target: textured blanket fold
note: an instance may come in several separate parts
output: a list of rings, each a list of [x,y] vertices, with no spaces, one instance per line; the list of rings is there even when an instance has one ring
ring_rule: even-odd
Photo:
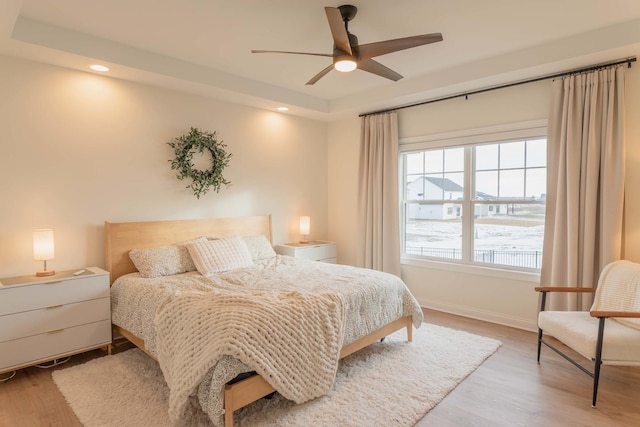
[[[234,357],[257,372],[285,397],[299,403],[327,394],[333,385],[344,337],[345,302],[338,293],[311,294],[294,291],[262,291],[239,294],[217,291],[206,293],[185,294],[168,301],[157,314],[155,321],[158,334],[157,347],[158,360],[170,390],[169,415],[174,422],[180,419],[186,410],[189,398],[207,373],[224,356]]]

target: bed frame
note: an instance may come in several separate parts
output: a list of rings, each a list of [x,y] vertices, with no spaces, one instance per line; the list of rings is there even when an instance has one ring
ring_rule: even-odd
[[[140,249],[170,244],[202,236],[219,237],[264,235],[272,242],[271,215],[247,217],[164,221],[115,223],[105,222],[105,254],[106,268],[110,273],[111,283],[124,274],[137,271],[128,255],[129,251],[134,248]],[[273,387],[259,375],[255,375],[225,386],[224,395],[225,427],[233,427],[233,415],[235,411],[275,391]],[[412,342],[412,317],[408,316],[396,320],[369,334],[349,344],[342,347],[339,358],[343,358],[400,329],[406,328],[408,341]],[[151,357],[155,359],[146,348],[144,340],[123,328],[113,325],[114,333],[119,333]]]

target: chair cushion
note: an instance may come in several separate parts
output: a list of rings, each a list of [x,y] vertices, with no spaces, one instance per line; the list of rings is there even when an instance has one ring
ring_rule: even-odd
[[[590,316],[589,312],[557,311],[544,311],[539,313],[538,324],[545,334],[551,335],[588,359],[595,359],[595,353],[597,341],[598,325],[599,319]],[[640,330],[622,324],[607,318],[604,329],[604,340],[602,356],[603,363],[614,365],[640,365]]]

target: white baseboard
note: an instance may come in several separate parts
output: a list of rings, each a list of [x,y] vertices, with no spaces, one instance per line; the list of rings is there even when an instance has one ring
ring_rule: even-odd
[[[461,316],[489,322],[511,327],[528,331],[534,332],[538,331],[537,323],[529,319],[506,316],[502,314],[493,312],[488,312],[467,307],[459,306],[431,301],[418,301],[422,307]],[[424,320],[428,322],[429,319]]]

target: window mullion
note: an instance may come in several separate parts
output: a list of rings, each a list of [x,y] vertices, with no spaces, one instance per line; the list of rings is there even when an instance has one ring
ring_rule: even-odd
[[[462,261],[469,262],[473,261],[472,253],[473,253],[473,211],[474,207],[472,202],[473,194],[472,190],[474,170],[473,153],[473,147],[469,146],[465,147],[464,166],[464,185],[462,229]]]
[[[407,228],[405,212],[406,200],[406,171],[407,166],[406,157],[400,151],[398,158],[398,162],[399,174],[398,178],[399,210],[400,244],[400,251],[402,255],[406,250],[406,238]]]
[[[527,159],[528,145],[528,141],[524,140],[524,160],[523,169],[524,173],[523,180],[523,184],[524,186],[522,194],[523,194],[523,198],[526,199],[527,197],[526,191],[527,189],[527,174],[528,176],[527,169]]]

